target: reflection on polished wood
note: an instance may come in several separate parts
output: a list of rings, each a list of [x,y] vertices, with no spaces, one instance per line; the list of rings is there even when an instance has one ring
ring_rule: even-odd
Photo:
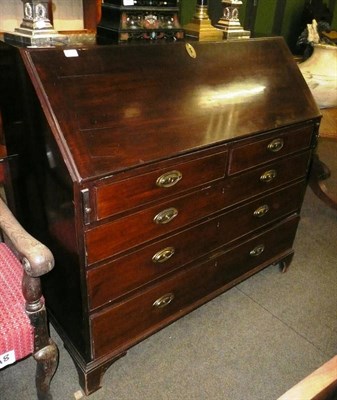
[[[337,198],[335,193],[332,193],[327,184],[327,179],[331,177],[331,172],[328,165],[325,164],[320,158],[319,149],[313,160],[312,168],[310,178],[310,187],[314,192],[324,203],[333,208],[337,210]],[[322,109],[322,120],[320,128],[320,136],[323,138],[328,138],[337,139],[337,108],[331,108],[329,109]]]

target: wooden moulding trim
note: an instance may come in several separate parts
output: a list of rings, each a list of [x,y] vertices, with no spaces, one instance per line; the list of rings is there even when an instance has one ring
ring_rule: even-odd
[[[328,395],[337,389],[337,356],[335,356],[311,374],[298,383],[288,391],[277,400],[292,400],[296,399],[307,400],[318,400],[329,399]]]

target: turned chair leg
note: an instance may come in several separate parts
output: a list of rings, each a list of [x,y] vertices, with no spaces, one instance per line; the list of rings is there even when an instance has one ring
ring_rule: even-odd
[[[49,336],[49,332],[47,320],[47,314],[41,290],[41,283],[39,277],[35,278],[28,275],[24,271],[23,282],[23,291],[26,302],[26,312],[29,317],[31,324],[34,328],[34,351],[33,356],[37,362],[36,375],[35,379],[36,383],[37,395],[39,400],[52,400],[52,397],[50,393],[50,383],[58,364],[58,349],[56,345]]]
[[[36,372],[36,382],[37,396],[39,400],[51,400],[50,387],[51,380],[57,368],[58,362],[58,351],[57,347],[54,342],[50,338],[50,344],[35,353],[34,357],[37,363]]]

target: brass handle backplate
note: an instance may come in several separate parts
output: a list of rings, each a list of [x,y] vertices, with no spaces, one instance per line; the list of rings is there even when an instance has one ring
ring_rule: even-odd
[[[256,246],[255,248],[250,251],[250,256],[255,257],[256,257],[262,254],[265,248],[263,244]]]
[[[157,186],[162,188],[166,188],[171,187],[178,183],[182,178],[182,174],[181,172],[177,170],[173,170],[164,174],[157,178],[156,183]]]
[[[265,204],[261,206],[256,209],[253,214],[254,216],[259,218],[262,217],[267,214],[269,210],[269,206],[266,204]]]
[[[173,220],[178,214],[178,210],[176,208],[172,207],[159,212],[154,218],[153,221],[157,224],[166,224]]]
[[[268,144],[267,149],[272,152],[276,152],[280,151],[283,147],[284,146],[284,142],[282,138],[278,138],[276,139],[275,139]]]
[[[276,178],[277,174],[276,170],[272,169],[265,172],[260,176],[260,181],[263,182],[268,183],[272,181]]]
[[[172,293],[168,293],[159,298],[153,303],[153,307],[160,308],[161,308],[165,307],[171,303],[174,298],[174,294]]]
[[[159,251],[155,254],[153,255],[152,260],[155,263],[163,263],[167,261],[174,255],[175,251],[174,247],[167,247]]]

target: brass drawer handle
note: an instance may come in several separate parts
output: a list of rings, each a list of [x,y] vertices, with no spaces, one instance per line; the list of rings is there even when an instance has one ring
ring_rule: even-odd
[[[162,188],[166,188],[171,187],[178,183],[182,178],[182,174],[181,172],[177,170],[173,170],[164,174],[157,178],[156,183],[157,186]]]
[[[170,304],[174,298],[174,294],[172,293],[168,293],[159,298],[153,303],[153,307],[159,308],[163,308]]]
[[[260,176],[260,181],[266,183],[268,183],[272,181],[276,178],[277,174],[276,170],[272,169],[265,172]]]
[[[249,256],[256,257],[262,254],[265,248],[263,244],[257,246],[252,250],[251,250],[249,254],[251,255]]]
[[[167,247],[159,251],[155,254],[153,255],[152,260],[155,263],[163,263],[167,261],[174,255],[175,251],[174,247]]]
[[[264,205],[263,205],[259,207],[255,210],[253,214],[254,216],[259,218],[262,217],[267,214],[269,210],[269,206],[266,204]]]
[[[284,140],[281,138],[274,139],[274,140],[268,144],[267,149],[272,152],[277,152],[281,150],[283,148],[284,144]]]
[[[157,224],[166,224],[170,222],[172,220],[178,215],[178,211],[176,208],[172,207],[159,212],[154,218],[153,221]]]

